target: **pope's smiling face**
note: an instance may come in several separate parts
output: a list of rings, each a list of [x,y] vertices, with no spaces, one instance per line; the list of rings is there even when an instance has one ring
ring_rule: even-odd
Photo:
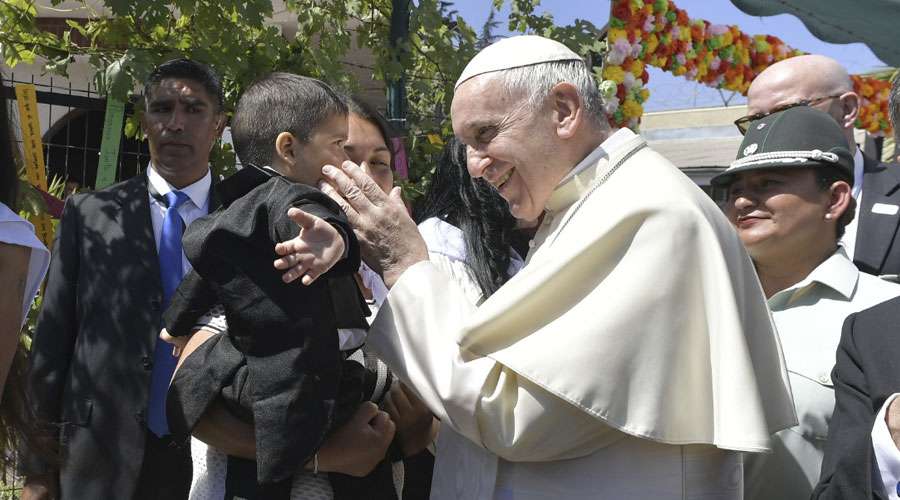
[[[462,84],[456,89],[451,108],[451,117],[455,134],[467,145],[469,174],[474,178],[483,178],[495,188],[508,203],[512,214],[518,219],[533,220],[539,217],[556,186],[572,165],[562,165],[554,151],[557,147],[552,111],[545,104],[535,111],[530,108],[524,91],[509,92],[492,74],[476,76]]]

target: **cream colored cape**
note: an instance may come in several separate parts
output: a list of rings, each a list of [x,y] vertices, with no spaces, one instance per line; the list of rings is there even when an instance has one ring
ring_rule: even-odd
[[[767,451],[770,434],[796,424],[784,362],[755,271],[735,232],[713,202],[673,165],[648,147],[635,135],[554,190],[527,266],[477,309],[458,287],[431,263],[419,263],[407,270],[394,286],[373,325],[368,341],[390,366],[420,394],[444,424],[505,459],[515,461],[555,460],[587,455],[627,435],[670,444],[707,444],[730,450]]]

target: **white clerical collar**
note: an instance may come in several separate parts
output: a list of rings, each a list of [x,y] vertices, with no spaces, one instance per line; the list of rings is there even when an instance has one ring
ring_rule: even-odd
[[[862,152],[857,146],[854,157],[854,169],[852,195],[857,201],[861,193],[863,185],[864,165],[864,158]]]
[[[196,207],[203,209],[207,206],[211,184],[211,174],[209,168],[206,173],[202,178],[187,186],[178,190],[184,193],[189,197]],[[164,196],[174,189],[156,170],[151,161],[147,170],[148,181],[151,185],[160,195]]]
[[[563,185],[576,175],[597,162],[600,157],[610,155],[618,148],[635,135],[629,128],[621,128],[612,134],[579,163],[559,182],[558,186]]]

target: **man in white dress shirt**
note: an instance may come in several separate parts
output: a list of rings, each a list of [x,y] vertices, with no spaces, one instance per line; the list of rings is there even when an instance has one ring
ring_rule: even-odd
[[[435,471],[432,499],[741,498],[741,451],[766,451],[769,434],[796,423],[779,349],[752,264],[732,228],[716,206],[693,183],[631,131],[608,129],[596,83],[580,57],[561,44],[535,35],[508,38],[483,50],[470,62],[457,82],[451,113],[455,133],[469,148],[469,172],[490,182],[508,202],[515,217],[532,221],[544,214],[525,267],[478,308],[453,282],[428,260],[424,244],[400,202],[399,189],[387,197],[352,163],[322,169],[334,187],[322,186],[339,200],[357,230],[366,260],[382,274],[391,290],[373,325],[369,344],[424,400],[454,438],[436,453],[444,466]],[[293,241],[276,246],[282,267],[296,260]],[[289,270],[287,278],[296,278],[304,269]]]
[[[68,199],[58,229],[45,295],[31,352],[30,390],[36,414],[48,424],[64,457],[59,464],[25,452],[20,466],[26,478],[24,498],[100,498],[171,499],[186,498],[190,481],[190,459],[187,447],[168,436],[164,420],[152,418],[162,414],[166,385],[172,369],[166,370],[165,361],[172,361],[171,348],[157,340],[167,281],[174,287],[190,266],[180,251],[162,252],[164,245],[180,240],[181,228],[209,211],[212,179],[209,168],[209,153],[225,124],[220,78],[207,65],[182,58],[159,65],[147,79],[142,127],[149,140],[151,161],[145,173],[99,191],[75,194]]]

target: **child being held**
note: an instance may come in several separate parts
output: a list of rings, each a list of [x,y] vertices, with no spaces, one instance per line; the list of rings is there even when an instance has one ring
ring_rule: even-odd
[[[257,452],[256,475],[259,498],[288,498],[292,475],[313,459],[329,430],[339,427],[372,392],[375,381],[360,364],[345,359],[348,351],[363,344],[368,310],[353,277],[360,263],[358,242],[339,205],[314,187],[321,178],[321,168],[327,164],[338,165],[347,158],[342,148],[348,132],[346,105],[332,89],[318,80],[285,73],[273,73],[249,86],[238,103],[232,125],[233,142],[245,168],[215,186],[222,206],[215,212],[194,222],[184,234],[183,249],[193,268],[177,290],[163,319],[169,335],[180,338],[190,333],[198,319],[218,304],[224,309],[230,343],[212,338],[190,357],[201,362],[185,364],[174,378],[167,400],[167,413],[172,434],[188,435],[212,401],[220,396],[229,412],[254,426]],[[276,243],[296,237],[302,229],[311,245],[302,280],[287,284],[274,266]],[[292,206],[316,217],[300,227],[286,216]]]

